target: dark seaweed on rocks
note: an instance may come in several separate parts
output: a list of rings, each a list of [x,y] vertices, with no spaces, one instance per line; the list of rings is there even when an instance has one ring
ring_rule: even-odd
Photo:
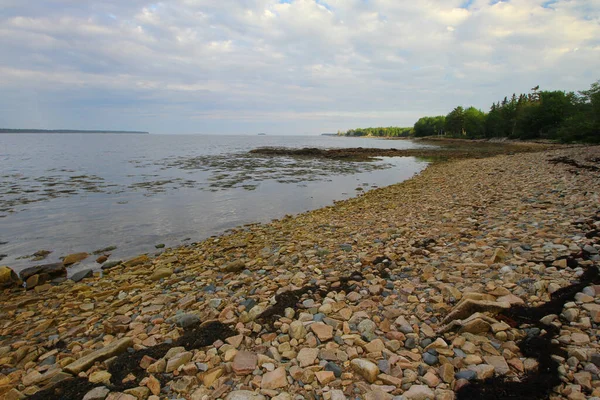
[[[564,351],[551,341],[559,334],[559,329],[554,326],[541,323],[540,319],[547,315],[554,314],[560,314],[565,304],[573,299],[576,293],[581,292],[587,285],[600,283],[600,271],[596,266],[586,269],[579,282],[560,289],[552,294],[550,301],[537,307],[513,307],[501,314],[502,318],[537,327],[546,332],[538,336],[529,336],[519,343],[519,348],[524,356],[537,359],[539,364],[537,372],[529,373],[519,381],[509,381],[502,377],[495,377],[482,381],[478,381],[463,387],[457,392],[457,398],[461,400],[490,399],[494,400],[525,399],[541,400],[549,397],[555,387],[561,383],[558,372],[559,363],[553,359],[551,355],[559,355],[564,356]]]
[[[555,157],[557,158],[550,159],[549,162],[554,165],[559,164],[563,164],[568,165],[574,167],[578,169],[582,169],[590,171],[596,172],[600,171],[600,168],[596,166],[592,165],[590,165],[582,164],[570,158],[566,157]]]
[[[53,387],[36,393],[28,398],[30,400],[81,400],[85,395],[88,392],[100,384],[91,384],[87,379],[81,378],[73,378],[61,382]]]
[[[236,335],[236,331],[230,327],[218,321],[208,321],[204,323],[193,325],[185,329],[183,335],[172,343],[165,343],[131,353],[126,352],[120,355],[110,363],[108,371],[111,375],[112,385],[105,385],[113,391],[121,391],[138,386],[140,381],[145,375],[146,371],[140,367],[140,362],[145,355],[155,359],[160,359],[167,353],[170,348],[183,346],[188,350],[197,349],[208,346],[219,340]],[[74,378],[59,383],[53,387],[39,392],[28,398],[36,400],[81,400],[85,394],[99,384],[91,384],[86,378]],[[156,374],[162,386],[172,377],[167,374]],[[135,379],[126,380],[131,374]]]
[[[301,297],[308,292],[315,292],[318,288],[315,286],[310,286],[295,290],[283,292],[275,296],[276,303],[261,313],[258,317],[258,319],[263,321],[271,327],[278,318],[278,316],[283,316],[286,308],[295,308]]]

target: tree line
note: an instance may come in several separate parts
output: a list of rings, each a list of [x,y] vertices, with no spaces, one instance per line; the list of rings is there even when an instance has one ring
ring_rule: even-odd
[[[464,108],[460,105],[446,115],[421,117],[412,128],[395,128],[397,127],[356,129],[345,132],[346,136],[392,136],[396,137],[409,136],[421,137],[439,135],[472,139],[480,139],[503,138],[529,140],[546,139],[567,142],[591,142],[600,143],[600,81],[596,81],[586,90],[576,92],[552,91],[540,91],[538,86],[532,88],[530,93],[511,96],[492,104],[487,113],[473,107]]]
[[[413,128],[411,127],[376,127],[374,128],[364,128],[352,129],[344,133],[338,132],[338,135],[353,136],[361,136],[384,137],[407,137],[412,134]]]

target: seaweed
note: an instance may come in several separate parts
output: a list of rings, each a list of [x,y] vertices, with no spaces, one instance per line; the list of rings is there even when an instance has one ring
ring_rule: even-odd
[[[510,308],[499,315],[500,319],[504,320],[512,326],[530,325],[540,328],[540,334],[528,336],[519,343],[520,350],[524,356],[537,359],[539,364],[537,370],[528,374],[519,381],[512,381],[502,377],[494,377],[481,381],[477,381],[462,387],[457,392],[458,400],[485,399],[499,400],[520,399],[547,399],[555,387],[561,383],[558,371],[559,363],[551,357],[555,355],[565,356],[565,351],[557,344],[552,342],[559,333],[559,329],[553,325],[545,324],[539,320],[545,316],[552,314],[560,314],[565,304],[573,299],[576,294],[591,284],[600,283],[600,271],[596,266],[586,268],[579,281],[552,293],[550,301],[536,307],[519,306]]]

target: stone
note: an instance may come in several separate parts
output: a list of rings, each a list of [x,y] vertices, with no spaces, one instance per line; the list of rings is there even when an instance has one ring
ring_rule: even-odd
[[[164,267],[162,268],[158,268],[154,271],[150,277],[151,282],[152,281],[157,281],[161,279],[170,277],[173,273],[173,269]]]
[[[422,385],[411,385],[409,390],[403,393],[403,396],[408,400],[434,400],[435,396],[434,392],[428,386]]]
[[[273,371],[265,373],[262,378],[261,383],[261,389],[276,389],[281,388],[287,386],[286,371],[284,367],[279,367]]]
[[[375,389],[366,393],[364,396],[364,400],[393,400],[394,397],[390,394],[385,392],[384,391],[379,389]]]
[[[295,320],[297,321],[293,321],[290,325],[290,335],[292,338],[297,340],[302,339],[306,336],[307,332],[305,327],[303,323],[301,321]]]
[[[132,268],[132,267],[144,264],[150,261],[149,257],[146,255],[141,255],[134,258],[128,260],[122,263],[124,267],[128,268]]]
[[[315,373],[315,374],[318,381],[321,385],[326,385],[336,379],[334,372],[330,371],[319,371]]]
[[[370,383],[372,383],[376,381],[380,371],[377,365],[367,359],[355,358],[351,362],[352,369]]]
[[[225,398],[225,400],[266,400],[266,397],[258,393],[253,392],[248,390],[239,390],[229,393]]]
[[[315,348],[302,348],[298,353],[296,357],[299,362],[299,366],[303,368],[314,364],[316,360],[319,353],[319,349]]]
[[[157,396],[160,394],[161,390],[161,386],[160,382],[154,375],[150,375],[146,383],[147,388],[152,392],[152,394]]]
[[[315,333],[321,342],[323,342],[329,340],[333,338],[333,329],[332,327],[321,322],[316,322],[310,325],[311,330]]]
[[[86,394],[83,398],[83,400],[103,400],[107,397],[110,392],[110,391],[107,387],[101,386],[102,387],[97,387],[93,389],[86,393]]]
[[[114,393],[110,393],[107,397],[106,400],[138,400],[135,396],[123,393],[118,392],[116,393],[112,392]]]
[[[26,281],[30,277],[37,274],[38,275],[46,274],[50,279],[65,277],[67,276],[67,271],[65,265],[62,263],[55,263],[51,264],[46,264],[38,266],[28,268],[21,270],[20,274],[21,280]]]
[[[444,363],[439,369],[439,374],[441,378],[444,382],[449,384],[454,380],[455,370],[454,366],[453,365],[449,363]]]
[[[169,359],[168,359],[165,371],[166,372],[168,373],[176,370],[181,366],[185,364],[191,360],[192,358],[192,353],[190,352],[181,352],[173,357]]]
[[[209,370],[205,372],[202,379],[203,381],[204,386],[208,387],[212,387],[215,382],[225,373],[224,368],[220,367],[216,367],[214,368]]]
[[[7,266],[0,266],[0,288],[18,287],[20,282],[18,275],[10,268]]]
[[[75,282],[79,282],[82,280],[93,276],[93,270],[91,269],[87,269],[80,271],[73,274],[70,279]]]
[[[95,362],[102,361],[120,354],[125,351],[129,347],[133,346],[133,340],[129,336],[115,341],[106,346],[87,355],[66,366],[64,370],[73,374],[76,375],[92,366]]]
[[[240,351],[236,353],[234,358],[232,367],[236,375],[248,375],[252,373],[257,367],[258,361],[258,356],[254,353],[246,351]]]
[[[335,389],[335,390],[330,390],[331,400],[347,400],[347,398],[344,394],[342,390],[340,390]]]
[[[479,380],[484,380],[486,379],[494,376],[494,368],[492,365],[484,364],[480,364],[478,365],[470,366],[469,368],[476,373],[478,381]]]
[[[63,264],[68,267],[85,259],[89,256],[89,254],[84,252],[80,252],[82,253],[75,253],[67,255],[63,260]]]
[[[109,372],[105,371],[94,371],[88,378],[89,382],[94,383],[104,383],[108,384],[110,383],[110,379],[112,375]]]
[[[468,298],[463,298],[454,309],[453,311],[446,316],[442,323],[446,324],[455,320],[461,320],[466,318],[477,312],[484,313],[484,312],[495,313],[511,308],[511,304],[507,302],[499,302],[487,300],[476,300]]]
[[[239,272],[245,269],[246,267],[245,263],[241,260],[237,260],[232,262],[224,264],[220,269],[224,272]]]
[[[484,356],[483,358],[487,364],[489,364],[493,366],[495,371],[497,375],[503,375],[507,374],[510,370],[510,369],[504,357],[500,356]]]

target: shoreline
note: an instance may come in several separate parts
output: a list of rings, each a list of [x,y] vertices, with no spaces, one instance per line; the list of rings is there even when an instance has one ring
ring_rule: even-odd
[[[562,266],[547,268],[536,260],[552,260],[575,251],[577,244],[592,240],[577,236],[571,224],[598,211],[600,190],[593,170],[576,169],[577,175],[570,172],[573,166],[548,164],[548,160],[565,155],[586,164],[599,148],[581,147],[432,164],[414,178],[318,209],[266,223],[244,226],[193,245],[170,249],[153,259],[138,257],[128,266],[117,266],[106,271],[107,275],[21,293],[3,292],[0,318],[10,322],[0,326],[0,364],[16,369],[0,378],[0,396],[3,390],[28,394],[47,385],[74,360],[99,347],[128,337],[134,349],[150,348],[183,334],[181,318],[203,321],[216,319],[234,328],[243,338],[226,341],[213,352],[207,349],[187,350],[191,357],[179,365],[180,373],[159,385],[181,395],[205,395],[215,391],[257,390],[269,398],[277,388],[295,395],[317,390],[332,397],[340,391],[366,393],[378,391],[400,394],[417,385],[450,399],[461,379],[441,371],[474,371],[478,378],[490,373],[487,367],[500,361],[482,341],[454,332],[436,336],[441,320],[465,293],[482,291],[525,298],[526,304],[547,301],[549,285],[565,287],[578,273]],[[332,290],[322,297],[307,296],[271,326],[255,322],[275,294],[313,285],[329,285]],[[461,338],[476,347],[466,354],[481,355],[479,363],[470,364],[443,349],[464,349]],[[354,283],[346,294],[335,291],[337,281],[358,269],[366,280]],[[522,336],[521,329],[509,328],[485,335],[506,344]],[[510,375],[527,369],[514,347],[505,363]],[[247,354],[266,354],[247,375],[236,369]],[[599,349],[593,326],[586,328],[576,325],[575,338],[584,333],[588,340],[583,347]],[[385,377],[371,376],[350,359],[365,359],[366,370],[376,365],[380,373],[388,362]],[[425,350],[439,336],[447,344],[434,354]],[[377,272],[377,257],[387,258],[387,278]],[[89,379],[107,369],[101,365],[82,370]],[[575,305],[577,325],[591,311]],[[311,361],[304,361],[305,349],[318,349]],[[547,282],[531,289],[533,282],[517,283],[532,278]],[[329,374],[330,362],[342,370],[339,376]],[[585,304],[598,304],[600,290]],[[148,382],[137,381],[133,388],[149,388]],[[594,365],[587,356],[579,364]],[[427,373],[415,372],[424,363]],[[37,307],[42,304],[53,304],[56,308]],[[67,348],[55,347],[62,340]],[[43,362],[53,356],[55,363]],[[233,378],[233,388],[225,383]]]

